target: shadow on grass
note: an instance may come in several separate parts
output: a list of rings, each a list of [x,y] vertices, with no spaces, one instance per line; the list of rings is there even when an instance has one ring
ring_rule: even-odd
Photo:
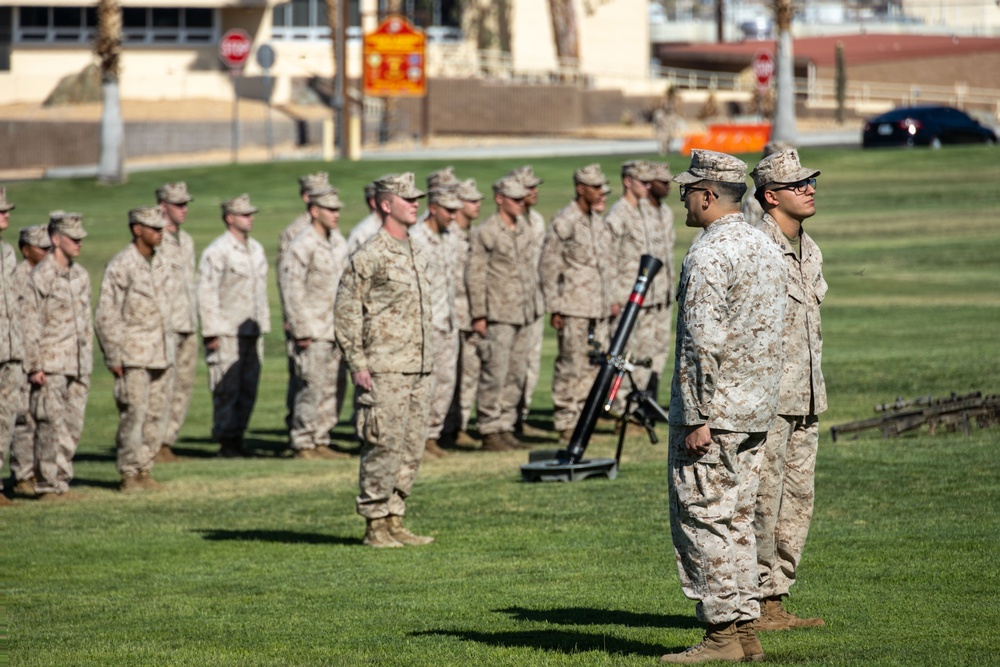
[[[361,538],[353,537],[345,537],[313,533],[305,533],[283,530],[231,530],[205,529],[191,531],[202,534],[203,538],[210,541],[250,541],[279,543],[283,544],[350,545],[360,545],[362,542]]]
[[[116,450],[112,449],[106,451],[106,453],[92,452],[78,452],[74,454],[72,458],[74,462],[100,462],[115,461],[117,457]]]
[[[494,611],[507,614],[519,620],[537,622],[542,622],[559,625],[620,625],[630,627],[641,627],[687,629],[703,627],[695,618],[688,616],[668,615],[579,607],[544,609],[530,609],[518,607],[511,607]]]
[[[531,630],[489,633],[472,631],[444,630],[432,630],[412,633],[412,636],[451,636],[465,641],[476,642],[492,646],[510,648],[520,647],[544,650],[568,654],[576,654],[592,651],[601,651],[609,654],[634,655],[657,657],[667,652],[679,651],[686,647],[669,648],[661,645],[617,638],[611,636],[556,630]]]
[[[74,477],[71,483],[71,486],[76,487],[81,487],[98,488],[110,490],[118,490],[120,485],[120,480],[96,480]],[[75,456],[73,460],[77,460]]]

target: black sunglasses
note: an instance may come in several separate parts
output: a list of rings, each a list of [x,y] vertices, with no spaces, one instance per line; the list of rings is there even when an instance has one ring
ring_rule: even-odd
[[[780,190],[789,190],[798,195],[804,195],[811,186],[815,192],[817,185],[817,178],[807,178],[798,182],[771,189],[775,191]]]

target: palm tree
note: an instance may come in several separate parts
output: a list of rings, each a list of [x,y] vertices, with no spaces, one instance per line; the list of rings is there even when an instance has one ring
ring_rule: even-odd
[[[122,9],[116,0],[99,0],[97,11],[98,19],[98,34],[95,44],[95,52],[100,62],[102,86],[102,112],[100,132],[100,151],[98,167],[98,180],[103,183],[118,184],[125,182],[124,163],[124,127],[122,117],[119,84],[120,67],[119,63],[122,39]]]
[[[792,146],[796,145],[798,140],[796,124],[792,34],[790,29],[793,11],[791,0],[775,0],[774,5],[777,34],[775,85],[776,89],[776,97],[771,140],[775,142],[783,142]]]
[[[576,11],[572,0],[549,0],[550,10],[557,56],[561,64],[568,62],[576,62],[579,57],[579,41]]]

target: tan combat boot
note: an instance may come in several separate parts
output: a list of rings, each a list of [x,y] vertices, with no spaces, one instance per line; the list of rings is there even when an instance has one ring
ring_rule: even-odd
[[[367,524],[366,531],[363,542],[365,545],[377,548],[396,548],[404,546],[390,534],[388,527],[388,517],[373,519],[367,519]]]
[[[405,545],[412,545],[416,546],[430,544],[434,542],[435,538],[427,536],[418,536],[409,531],[403,524],[402,516],[396,515],[390,515],[388,518],[388,530],[393,539]]]
[[[120,481],[119,490],[124,493],[134,493],[143,491],[145,488],[140,481],[137,474],[123,474]]]
[[[153,479],[149,470],[143,470],[138,473],[137,479],[142,488],[149,490],[160,490],[164,488],[164,485]]]
[[[504,434],[498,433],[493,434],[488,434],[483,436],[483,440],[481,450],[495,452],[508,451],[512,448],[507,443]]]
[[[30,498],[35,497],[36,493],[33,479],[25,479],[23,480],[18,480],[13,489],[13,495],[26,498]]]
[[[512,432],[506,432],[501,434],[509,448],[515,450],[523,450],[530,449],[530,446],[524,443]]]
[[[332,460],[335,459],[346,459],[350,458],[350,455],[344,452],[332,449],[331,447],[324,445],[319,445],[314,450],[320,459]]]
[[[761,616],[755,621],[754,627],[756,631],[782,631],[795,628],[816,627],[821,627],[825,625],[823,618],[801,618],[786,610],[783,606],[780,595],[762,599]]]
[[[154,463],[170,463],[180,461],[179,457],[173,452],[171,445],[163,444],[154,458]]]
[[[754,629],[755,625],[755,620],[745,621],[736,623],[737,631],[744,654],[744,661],[760,661],[764,660],[764,654],[762,646],[758,637]]]
[[[569,444],[573,434],[574,429],[564,429],[559,432],[559,439],[558,441],[559,445],[565,446]]]
[[[426,439],[424,454],[433,458],[443,458],[449,456],[449,453],[440,447],[436,439]]]
[[[727,624],[710,625],[702,641],[682,652],[662,655],[659,660],[661,663],[676,664],[697,664],[714,661],[740,662],[744,660],[745,653],[735,621]]]
[[[472,437],[468,432],[463,430],[464,431],[459,431],[454,440],[454,445],[462,447],[474,447],[479,445],[479,441]]]

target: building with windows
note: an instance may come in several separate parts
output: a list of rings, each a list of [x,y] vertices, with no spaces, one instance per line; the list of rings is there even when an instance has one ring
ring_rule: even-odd
[[[399,3],[405,14],[428,34],[428,72],[430,76],[464,76],[533,74],[563,77],[568,69],[585,76],[592,86],[617,87],[648,79],[649,47],[646,0],[454,0],[403,0]],[[121,60],[121,89],[123,98],[140,100],[231,99],[234,90],[231,76],[218,57],[218,41],[230,28],[242,28],[252,37],[254,50],[269,43],[277,57],[269,73],[275,83],[272,100],[280,104],[291,99],[296,86],[313,79],[332,77],[335,68],[325,0],[122,0],[125,43]],[[0,7],[0,104],[43,102],[64,77],[77,74],[96,61],[91,48],[97,26],[96,6],[76,0],[14,0],[15,5]],[[387,8],[387,0],[349,0],[348,77],[361,76],[361,32],[372,30]],[[564,18],[553,20],[552,7],[572,12],[578,44],[571,58],[560,56],[555,33]],[[252,56],[242,74],[241,93],[252,90],[263,73]]]

